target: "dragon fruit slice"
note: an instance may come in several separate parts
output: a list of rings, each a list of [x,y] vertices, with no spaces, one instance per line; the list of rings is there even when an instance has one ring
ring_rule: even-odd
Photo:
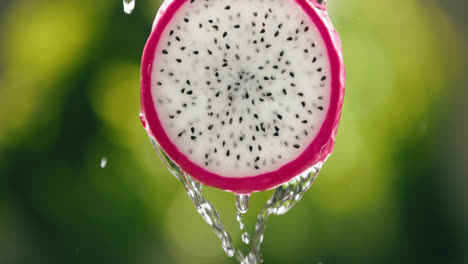
[[[312,0],[170,0],[163,3],[157,15],[143,54],[141,89],[141,119],[149,135],[181,169],[203,184],[238,193],[247,193],[269,189],[284,183],[313,166],[326,160],[333,148],[344,95],[344,69],[340,41],[328,18],[325,7]]]

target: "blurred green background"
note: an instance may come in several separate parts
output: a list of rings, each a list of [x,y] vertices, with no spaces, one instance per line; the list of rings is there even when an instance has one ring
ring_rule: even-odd
[[[153,0],[138,0],[133,15],[123,13],[122,1],[66,0],[0,0],[0,264],[19,263],[236,263],[224,255],[218,240],[198,214],[178,181],[169,174],[157,157],[139,121],[139,66],[142,50],[151,28],[152,21],[160,2]],[[335,150],[315,183],[298,205],[285,215],[271,217],[265,236],[263,252],[266,264],[281,263],[468,263],[468,103],[467,68],[468,4],[462,0],[349,1],[345,0],[329,0],[328,8],[330,16],[342,39],[347,72],[347,92]],[[206,187],[208,197],[221,212],[221,216],[236,242],[240,246],[240,232],[235,219],[235,198],[231,194]],[[262,207],[270,192],[252,195],[250,212],[246,220],[252,229],[256,212]],[[99,167],[102,156],[109,161],[105,168]]]

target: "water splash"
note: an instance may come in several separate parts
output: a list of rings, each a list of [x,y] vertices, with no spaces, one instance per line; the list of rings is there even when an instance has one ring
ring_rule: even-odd
[[[123,4],[124,12],[128,14],[131,14],[133,11],[135,7],[135,0],[123,0]]]
[[[202,192],[202,184],[194,180],[187,174],[180,169],[164,152],[157,144],[155,140],[150,137],[151,141],[155,147],[160,158],[169,170],[183,185],[194,204],[198,212],[202,217],[211,227],[216,236],[220,239],[222,248],[226,253],[228,257],[235,257],[240,264],[256,264],[264,262],[261,255],[261,245],[264,239],[267,221],[270,215],[280,215],[284,214],[288,211],[301,199],[304,194],[310,187],[321,169],[322,163],[318,164],[290,181],[276,188],[271,198],[267,201],[265,206],[258,215],[254,234],[251,240],[248,233],[244,232],[241,237],[245,244],[252,242],[252,248],[246,256],[239,249],[235,249],[230,236],[223,225],[219,215],[217,211],[210,202],[205,199]],[[238,210],[236,219],[240,224],[240,229],[244,228],[242,221],[242,212],[247,213],[250,195],[246,194],[238,194],[236,197],[236,206]]]

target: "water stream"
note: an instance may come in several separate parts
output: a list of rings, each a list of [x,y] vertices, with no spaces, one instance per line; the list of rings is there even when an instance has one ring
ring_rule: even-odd
[[[256,264],[264,262],[261,255],[261,245],[263,241],[267,222],[270,215],[281,215],[287,212],[301,199],[305,192],[309,189],[319,172],[322,164],[318,164],[284,184],[276,187],[272,196],[258,215],[254,233],[252,237],[246,232],[243,232],[241,238],[245,244],[251,244],[251,250],[245,255],[241,250],[234,247],[232,240],[225,228],[216,209],[209,201],[204,198],[202,190],[203,185],[193,179],[179,168],[163,151],[152,138],[151,140],[155,147],[160,158],[169,170],[183,185],[187,193],[193,202],[198,212],[202,217],[211,227],[216,236],[220,239],[222,248],[229,257],[235,257],[240,264]],[[236,205],[238,212],[236,218],[240,225],[240,230],[244,229],[244,225],[242,221],[242,215],[246,213],[248,209],[250,194],[236,194]]]

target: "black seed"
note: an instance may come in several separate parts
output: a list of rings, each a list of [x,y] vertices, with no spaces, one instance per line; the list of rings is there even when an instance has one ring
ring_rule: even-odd
[[[298,144],[293,145],[294,148],[299,148],[301,146]]]
[[[226,32],[223,33],[223,38],[226,37],[228,33]]]
[[[240,160],[240,155],[238,154],[236,158],[238,159],[236,160]]]
[[[286,89],[282,89],[283,94],[286,95],[287,95],[287,93]]]
[[[253,148],[250,144],[249,149],[251,153],[253,150]]]
[[[268,96],[268,97],[272,95],[273,94],[269,92],[265,95],[267,96]]]
[[[168,54],[168,51],[164,49],[162,51],[163,54]]]
[[[258,169],[260,168],[256,165],[255,164],[255,169],[259,170]]]
[[[317,45],[314,43],[312,43],[311,47],[315,47]]]
[[[230,49],[230,47],[227,43],[226,45],[226,49]]]
[[[289,84],[293,87],[297,86],[294,84],[296,83],[294,83]]]
[[[169,118],[172,119],[175,117],[172,115],[170,115]]]
[[[180,114],[181,112],[181,110],[176,110],[176,114]]]
[[[262,149],[262,148],[259,144],[258,146],[258,150],[261,151]]]
[[[304,94],[300,92],[300,93],[297,94],[302,97]]]
[[[258,115],[256,114],[252,115],[254,116],[254,118],[258,119]]]
[[[265,29],[263,29],[259,32],[263,34],[264,32],[265,34]]]
[[[257,12],[254,12],[253,15],[256,16],[258,15]]]
[[[318,109],[322,111],[324,108],[321,106],[317,107]]]
[[[180,41],[180,37],[176,36],[175,39],[178,41]]]
[[[278,131],[280,130],[278,126],[274,126],[274,128],[277,132]]]
[[[218,97],[219,97],[219,96],[221,92],[220,91],[216,93],[215,96]]]
[[[288,41],[292,41],[294,39],[292,37],[288,37],[287,40]]]
[[[279,132],[276,132],[272,135],[275,136],[279,136]]]
[[[209,125],[208,128],[208,130],[212,130],[214,126],[213,125]]]
[[[242,117],[239,117],[239,123],[242,123],[243,119]]]
[[[322,68],[318,68],[317,71],[320,72],[322,71]]]
[[[180,137],[184,134],[184,130],[182,133],[181,131],[178,135],[178,137]]]
[[[276,31],[274,35],[274,37],[277,37],[279,35],[279,31]]]
[[[229,10],[230,8],[229,4],[228,6],[225,7],[226,10]]]
[[[304,32],[307,32],[309,28],[307,25],[304,29]]]
[[[201,27],[203,26],[201,22],[199,25],[199,28],[203,28]]]
[[[237,29],[240,28],[240,25],[234,25],[233,27]]]
[[[269,77],[265,76],[264,79],[265,80],[269,80]]]
[[[187,24],[189,21],[189,19],[188,18],[184,18],[184,20]]]
[[[256,162],[260,160],[260,157],[258,155],[255,159],[255,163]]]
[[[196,136],[191,136],[192,141],[193,140],[196,140]]]
[[[280,53],[281,58],[283,55],[284,57],[284,53],[283,49]]]
[[[208,49],[207,51],[209,55],[212,55],[212,51],[211,51]]]
[[[323,99],[323,96],[319,96],[318,99],[321,100]]]
[[[180,63],[183,61],[180,59],[176,59],[177,62]]]
[[[186,83],[189,85],[191,85],[189,80],[186,80]]]
[[[308,50],[306,49],[303,50],[305,51],[303,52],[308,53]]]
[[[172,29],[170,32],[170,36],[172,36],[174,32]]]
[[[270,48],[271,46],[272,45],[268,44],[267,43],[266,48]]]
[[[230,156],[230,150],[227,150],[226,155],[226,156]]]
[[[308,123],[308,122],[309,121],[305,120],[300,121],[305,124]]]
[[[195,128],[193,127],[191,127],[191,132],[194,133],[195,132]]]
[[[304,108],[306,104],[305,101],[302,101],[301,104]]]
[[[278,119],[282,120],[283,117],[281,116],[283,115],[277,114]]]
[[[186,94],[190,95],[194,92],[191,90],[190,90],[186,92],[188,93]]]
[[[209,19],[211,20],[208,20],[209,23],[213,23],[213,20]]]
[[[295,77],[294,72],[290,72],[290,76],[294,78]]]
[[[205,156],[206,160],[209,156],[208,153],[206,153]]]
[[[318,60],[317,59],[315,56],[312,61],[312,63],[314,63]]]
[[[184,93],[185,92],[185,88],[182,88],[181,91],[181,93]]]
[[[325,81],[326,80],[326,76],[322,76],[321,81]]]

